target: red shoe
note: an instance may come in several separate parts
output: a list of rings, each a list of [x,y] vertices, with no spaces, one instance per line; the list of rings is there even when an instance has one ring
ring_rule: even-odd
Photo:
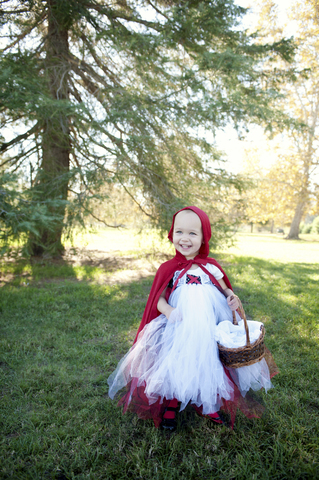
[[[164,430],[167,430],[172,432],[176,430],[177,426],[176,417],[178,409],[178,403],[176,400],[172,400],[167,407],[165,407],[161,423],[160,424],[160,428]]]
[[[206,415],[206,417],[215,423],[220,424],[226,424],[225,420],[222,417],[218,412],[214,412],[216,413]]]

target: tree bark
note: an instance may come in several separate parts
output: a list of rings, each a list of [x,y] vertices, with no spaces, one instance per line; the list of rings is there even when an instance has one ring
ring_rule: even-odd
[[[297,205],[292,222],[290,228],[290,230],[286,238],[289,239],[299,239],[299,230],[300,224],[304,210],[306,204],[305,202],[301,202],[297,204]]]
[[[48,108],[48,115],[44,121],[42,143],[42,163],[37,175],[35,185],[41,200],[49,199],[51,202],[50,213],[55,220],[53,226],[43,229],[40,233],[40,239],[30,235],[30,250],[33,255],[42,255],[46,250],[54,254],[61,254],[64,249],[61,239],[64,223],[65,208],[68,192],[68,188],[70,161],[70,142],[69,119],[65,109],[68,98],[68,87],[69,67],[66,59],[69,51],[68,36],[68,26],[65,18],[59,9],[59,0],[48,0],[48,32],[46,42],[46,71],[50,95],[53,101],[51,107]]]
[[[274,221],[272,218],[271,223],[271,232],[273,235],[274,231]]]
[[[307,139],[307,148],[305,153],[299,152],[302,162],[303,168],[301,174],[302,182],[302,186],[300,190],[299,196],[299,200],[296,206],[294,217],[291,224],[289,233],[286,238],[289,239],[299,239],[299,231],[300,225],[304,211],[309,201],[310,167],[312,163],[313,153],[314,130],[314,126],[317,121],[317,115],[319,108],[319,102],[316,109],[316,114],[313,120],[313,124]]]

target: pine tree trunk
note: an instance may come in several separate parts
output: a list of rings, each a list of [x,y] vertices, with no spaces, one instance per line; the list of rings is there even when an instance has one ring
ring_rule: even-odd
[[[31,253],[35,255],[42,255],[46,250],[55,255],[62,253],[64,249],[61,239],[64,223],[65,208],[68,192],[68,174],[70,166],[70,142],[69,119],[65,109],[68,98],[68,68],[67,58],[69,50],[68,39],[68,30],[65,19],[60,11],[61,3],[57,0],[48,0],[48,33],[46,41],[46,69],[50,94],[53,101],[52,106],[48,108],[48,115],[44,122],[42,144],[42,162],[36,180],[36,188],[39,193],[39,199],[45,200],[56,201],[56,205],[50,207],[50,212],[56,220],[53,227],[41,230],[40,238],[31,237],[29,242]]]
[[[289,233],[288,234],[286,238],[289,239],[299,239],[299,230],[300,224],[305,206],[305,202],[300,202],[299,204],[298,202],[295,212],[294,217],[291,224]]]

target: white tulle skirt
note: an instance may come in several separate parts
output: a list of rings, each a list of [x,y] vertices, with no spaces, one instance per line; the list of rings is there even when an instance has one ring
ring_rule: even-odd
[[[219,410],[222,404],[222,399],[233,400],[234,388],[233,383],[229,380],[219,359],[216,337],[216,327],[219,322],[227,320],[232,321],[232,314],[223,295],[213,285],[204,285],[193,284],[179,286],[173,293],[169,300],[170,305],[180,310],[182,320],[172,323],[162,314],[146,325],[139,335],[137,341],[119,363],[116,369],[108,379],[109,387],[109,397],[114,398],[115,394],[129,383],[133,378],[138,379],[137,387],[143,385],[150,405],[158,400],[163,401],[164,397],[168,400],[175,398],[181,402],[181,411],[189,402],[203,408],[203,414],[213,413]],[[268,366],[260,363],[238,369],[229,369],[233,380],[244,395],[251,386],[255,389],[267,386],[266,378],[270,385]]]

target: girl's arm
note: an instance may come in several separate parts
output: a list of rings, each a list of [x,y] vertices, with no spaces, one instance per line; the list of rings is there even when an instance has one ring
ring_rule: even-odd
[[[228,305],[232,311],[237,310],[238,306],[239,308],[239,303],[237,297],[232,290],[228,288],[223,278],[222,278],[218,280],[218,281],[224,291],[224,292],[226,296]],[[233,299],[230,298],[233,296]]]
[[[169,317],[173,310],[176,310],[168,304],[165,298],[166,291],[166,287],[165,289],[160,296],[157,306],[157,308],[161,313],[165,315],[168,320],[169,318]]]

